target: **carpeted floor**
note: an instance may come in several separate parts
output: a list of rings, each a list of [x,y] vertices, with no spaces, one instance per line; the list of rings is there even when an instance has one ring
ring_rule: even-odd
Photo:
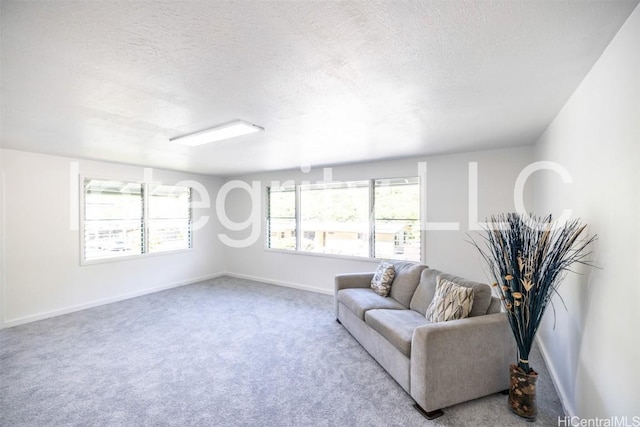
[[[498,394],[447,408],[443,417],[429,422],[412,408],[413,401],[334,319],[331,296],[225,277],[207,281],[0,331],[0,426],[418,426],[506,426],[531,425],[508,411],[505,396]],[[542,360],[536,350],[532,364],[540,373],[538,394],[539,416],[535,425],[555,426],[562,409]]]

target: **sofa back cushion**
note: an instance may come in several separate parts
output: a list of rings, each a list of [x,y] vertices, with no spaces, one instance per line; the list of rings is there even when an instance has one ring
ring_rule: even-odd
[[[502,311],[502,307],[500,299],[494,296],[492,296],[490,305],[487,311],[487,314],[492,314],[499,313]]]
[[[421,274],[427,267],[424,265],[411,262],[399,261],[393,261],[395,269],[395,277],[392,284],[389,296],[408,308],[409,306],[415,291],[420,281]]]
[[[428,307],[434,297],[436,290],[438,276],[459,285],[474,289],[473,305],[469,317],[485,315],[491,303],[491,289],[489,285],[469,280],[453,275],[444,273],[438,270],[427,268],[421,274],[420,282],[410,302],[410,308],[425,315]]]

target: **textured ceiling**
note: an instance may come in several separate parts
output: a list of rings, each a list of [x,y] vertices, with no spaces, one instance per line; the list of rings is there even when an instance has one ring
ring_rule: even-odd
[[[638,1],[356,1],[172,1],[66,2],[1,0],[1,145],[7,148],[221,175],[398,157],[530,144],[544,131],[632,11]],[[168,142],[170,138],[234,120],[243,119],[267,129],[262,133],[198,147],[187,147]]]

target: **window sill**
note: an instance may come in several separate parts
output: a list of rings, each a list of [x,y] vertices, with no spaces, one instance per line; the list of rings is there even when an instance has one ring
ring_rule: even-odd
[[[424,263],[421,261],[410,260],[391,258],[374,258],[351,255],[343,255],[326,253],[302,251],[270,248],[264,247],[265,252],[303,256],[319,257],[349,261],[369,262],[375,264],[377,264],[383,261],[391,260]]]
[[[80,259],[80,266],[86,266],[106,263],[110,263],[124,261],[140,260],[155,257],[169,255],[174,255],[176,254],[193,252],[193,248],[186,249],[179,249],[159,252],[140,254],[130,255],[115,257],[111,257],[89,260]]]

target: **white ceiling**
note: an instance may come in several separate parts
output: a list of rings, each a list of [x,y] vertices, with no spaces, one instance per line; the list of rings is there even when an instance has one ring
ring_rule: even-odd
[[[302,1],[30,1],[1,1],[1,145],[6,148],[221,175],[470,150],[532,144],[550,123],[639,1]],[[262,133],[198,147],[187,147],[169,142],[170,138],[234,120],[243,119],[266,129]]]

